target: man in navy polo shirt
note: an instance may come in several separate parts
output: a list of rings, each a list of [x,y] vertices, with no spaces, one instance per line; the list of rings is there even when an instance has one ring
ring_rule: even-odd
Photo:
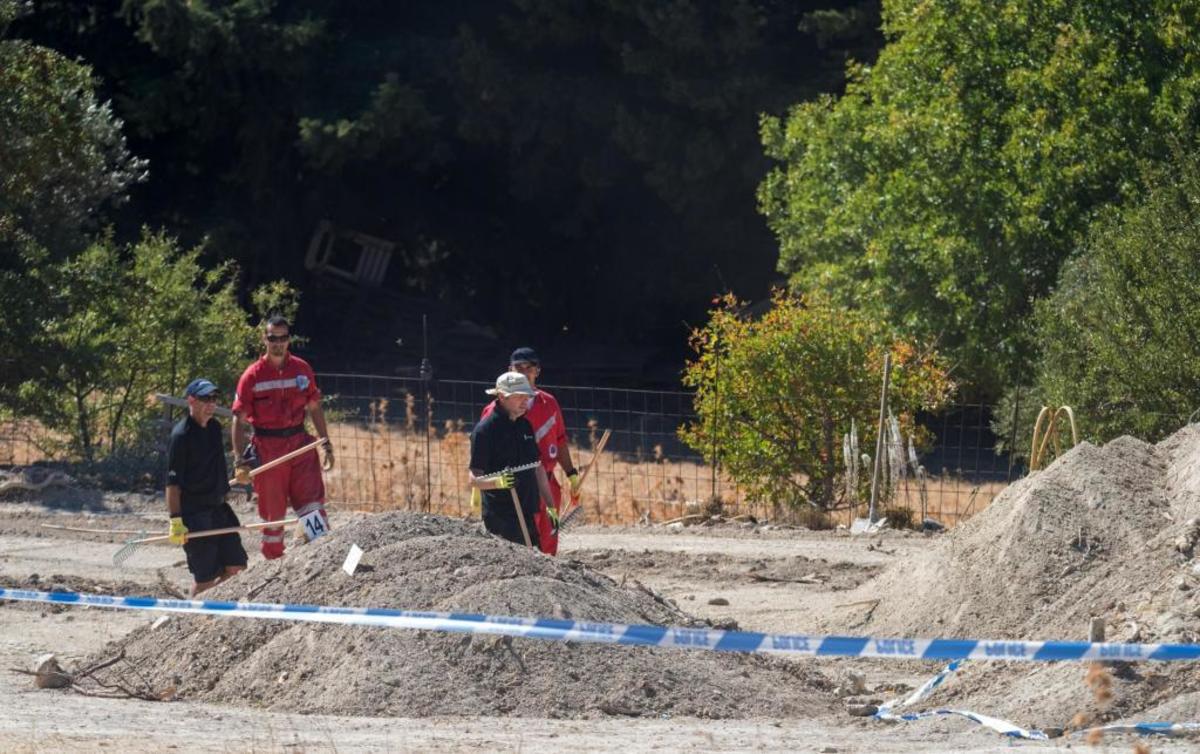
[[[483,492],[482,519],[487,531],[510,541],[539,548],[539,540],[535,520],[543,499],[552,500],[552,495],[532,427],[524,415],[535,392],[525,376],[516,372],[507,372],[497,377],[495,388],[485,391],[495,397],[495,406],[476,426],[471,435],[471,453],[469,465],[471,486]],[[520,515],[513,501],[513,490],[520,505]],[[531,465],[530,469],[514,472],[508,470]]]
[[[247,557],[238,532],[192,539],[187,534],[215,529],[241,526],[238,518],[225,500],[229,488],[221,425],[214,417],[218,388],[207,379],[196,378],[185,389],[189,414],[173,427],[169,443],[166,497],[170,518],[170,542],[184,546],[188,567],[195,581],[191,592],[194,596],[235,575],[246,567]]]

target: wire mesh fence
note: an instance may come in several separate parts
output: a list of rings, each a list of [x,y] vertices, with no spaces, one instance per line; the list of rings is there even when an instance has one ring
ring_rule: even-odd
[[[750,498],[726,473],[719,456],[710,449],[702,453],[680,441],[679,428],[697,419],[690,392],[546,385],[562,406],[572,459],[580,468],[591,459],[593,447],[604,429],[612,432],[607,448],[587,479],[584,500],[589,521],[608,524],[667,521],[689,515],[747,516],[810,525],[843,523],[867,514],[872,467],[857,468],[858,484],[844,483],[849,465],[840,434],[835,454],[838,494],[830,515],[816,518],[807,506],[774,505]],[[327,496],[331,506],[375,511],[399,509],[463,516],[470,512],[468,477],[469,435],[489,397],[485,392],[490,382],[329,372],[318,374],[337,458],[337,467],[326,475]],[[993,405],[962,404],[915,418],[926,440],[910,450],[902,438],[881,456],[885,463],[879,511],[914,524],[930,518],[950,527],[984,509],[1010,482],[1026,474],[1024,465],[996,452]],[[14,467],[43,462],[68,462],[61,438],[51,438],[33,421],[0,416],[0,466]],[[163,415],[155,420],[164,440],[160,448],[147,450],[147,471],[161,476],[165,460],[160,457],[171,423],[182,415],[179,408],[164,407]],[[1032,433],[1032,410],[1027,421],[1018,422],[1016,432],[1023,437]],[[795,469],[797,479],[805,479],[806,469]],[[860,450],[873,457],[873,445]]]
[[[328,400],[332,440],[337,448],[338,466],[326,479],[330,502],[371,510],[400,508],[464,516],[469,512],[469,434],[489,398],[484,392],[492,383],[323,372],[317,379]],[[608,446],[588,479],[584,493],[592,522],[616,524],[666,520],[719,512],[728,517],[746,515],[762,519],[813,521],[805,511],[748,499],[744,490],[722,473],[719,456],[697,452],[679,440],[679,427],[696,420],[691,393],[546,385],[563,410],[572,458],[578,467],[587,462],[602,430],[613,431]],[[949,526],[985,508],[1015,474],[1007,457],[995,454],[991,406],[974,404],[919,418],[934,440],[918,458],[921,474],[891,472],[896,481],[889,489],[887,508],[907,510],[911,522],[931,517]],[[866,514],[866,495],[844,495],[830,521],[848,523],[853,516]]]

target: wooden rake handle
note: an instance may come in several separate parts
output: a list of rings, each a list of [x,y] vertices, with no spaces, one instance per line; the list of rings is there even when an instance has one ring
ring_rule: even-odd
[[[289,452],[279,457],[261,465],[250,472],[250,477],[252,478],[266,471],[271,469],[320,446],[329,441],[325,438],[321,438],[313,442],[302,447]],[[231,486],[237,484],[236,477],[228,481]]]
[[[242,531],[281,526],[297,522],[299,519],[292,518],[277,521],[253,523],[241,526],[199,531],[194,533],[190,532],[186,533],[186,540],[189,540],[238,532]],[[129,543],[138,545],[153,542],[170,540],[170,535],[162,535],[142,539]]]
[[[611,429],[605,429],[595,447],[591,458],[588,463],[580,473],[580,486],[581,488],[593,467],[595,466],[605,447],[611,435]],[[560,512],[560,516],[564,517],[572,506],[578,506],[579,496],[568,494],[569,501],[567,506]]]

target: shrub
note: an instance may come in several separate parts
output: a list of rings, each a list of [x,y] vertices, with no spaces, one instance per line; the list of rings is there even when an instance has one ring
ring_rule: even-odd
[[[891,352],[893,363],[890,404],[910,433],[916,410],[933,410],[944,404],[954,390],[943,359],[933,350],[894,336],[885,326],[857,311],[839,307],[818,296],[802,298],[776,291],[769,311],[758,320],[743,315],[743,305],[731,295],[717,300],[706,325],[694,331],[691,344],[697,355],[685,368],[684,384],[695,389],[696,420],[680,430],[682,439],[712,462],[717,461],[753,497],[767,502],[813,505],[826,510],[835,504],[841,440],[853,420],[861,427],[875,427],[884,354]]]

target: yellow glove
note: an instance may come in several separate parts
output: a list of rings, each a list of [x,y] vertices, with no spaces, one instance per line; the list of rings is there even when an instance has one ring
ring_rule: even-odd
[[[251,467],[247,464],[242,464],[240,463],[235,466],[235,482],[240,485],[251,485],[251,475],[250,477]]]
[[[327,441],[323,447],[324,451],[322,463],[322,470],[326,472],[332,471],[335,463],[334,454],[331,443]]]
[[[502,472],[495,480],[496,489],[507,489],[512,488],[515,484],[515,475],[509,471]]]
[[[171,517],[168,536],[170,544],[182,545],[185,543],[188,531],[181,517]]]
[[[473,486],[470,498],[470,508],[472,515],[477,516],[481,515],[481,510],[482,500],[481,491]]]
[[[568,475],[569,489],[572,499],[577,499],[580,497],[582,486],[582,481],[579,473],[577,470]]]

